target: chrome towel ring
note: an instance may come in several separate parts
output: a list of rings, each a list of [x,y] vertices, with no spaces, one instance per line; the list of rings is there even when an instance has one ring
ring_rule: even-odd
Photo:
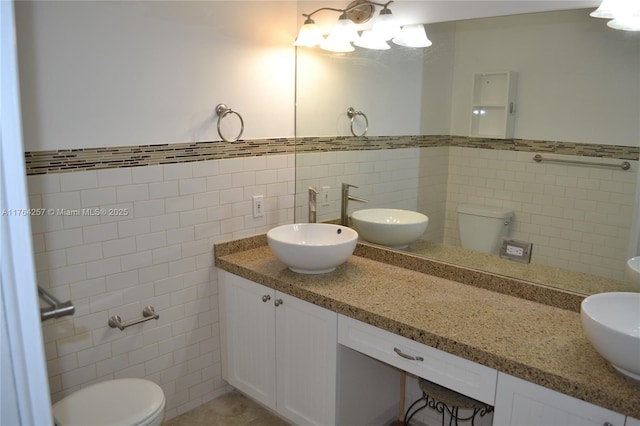
[[[244,130],[244,122],[242,116],[236,111],[230,108],[225,104],[221,103],[216,106],[216,113],[218,117],[217,128],[218,133],[222,140],[226,142],[235,142],[239,140]],[[241,126],[240,131],[237,136],[233,139],[228,139],[223,136],[221,131],[220,124],[223,118],[229,114],[235,114],[239,118]]]
[[[350,119],[351,122],[350,129],[353,136],[360,137],[365,136],[368,130],[368,119],[366,115],[361,111],[357,111],[352,107],[348,107],[347,110],[347,114]],[[357,115],[359,115],[363,117],[365,121],[365,128],[361,135],[360,133],[358,136],[354,130],[354,121]]]

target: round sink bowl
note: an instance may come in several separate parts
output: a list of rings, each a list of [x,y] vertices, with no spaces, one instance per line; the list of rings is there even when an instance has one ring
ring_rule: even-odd
[[[640,293],[628,292],[611,292],[596,294],[585,298],[581,305],[581,315],[582,325],[587,337],[598,353],[607,359],[620,373],[640,381]]]
[[[373,209],[364,209],[353,212],[351,216],[353,226],[361,237],[365,240],[370,242],[395,248],[404,248],[419,239],[425,231],[427,227],[429,219],[426,215],[413,211],[397,209],[375,208]]]
[[[318,223],[287,224],[267,231],[268,245],[276,257],[293,271],[304,274],[320,274],[330,272],[347,260],[356,247],[358,236],[357,232],[350,228],[338,225]]]
[[[640,255],[632,258],[627,261],[626,277],[628,282],[633,285],[634,290],[640,291]]]

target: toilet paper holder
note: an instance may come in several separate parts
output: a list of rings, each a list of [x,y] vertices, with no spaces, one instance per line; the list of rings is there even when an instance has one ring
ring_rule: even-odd
[[[154,319],[156,320],[159,318],[159,314],[155,312],[155,308],[149,305],[144,308],[142,312],[143,317],[125,323],[119,315],[115,315],[109,318],[108,325],[112,328],[117,328],[121,330],[121,331],[130,326]]]

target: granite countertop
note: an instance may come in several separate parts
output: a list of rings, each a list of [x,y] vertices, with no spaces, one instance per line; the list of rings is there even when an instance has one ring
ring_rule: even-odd
[[[594,404],[636,418],[640,418],[640,383],[621,375],[593,349],[583,333],[579,313],[575,309],[566,309],[405,268],[355,254],[333,272],[321,275],[304,275],[292,272],[272,254],[263,237],[254,238],[216,245],[216,266],[235,274],[331,310],[427,345]]]

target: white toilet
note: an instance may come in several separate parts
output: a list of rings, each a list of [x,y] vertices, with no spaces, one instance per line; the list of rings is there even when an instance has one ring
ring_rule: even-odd
[[[513,215],[512,211],[487,207],[481,207],[469,205],[459,205],[457,209],[458,227],[462,247],[472,250],[495,254],[499,253],[503,238],[508,235],[509,228]]]
[[[127,378],[125,379],[109,380],[91,385],[75,392],[54,404],[52,408],[55,424],[61,426],[160,426],[164,417],[165,399],[162,389],[156,384],[150,381],[142,379]]]

